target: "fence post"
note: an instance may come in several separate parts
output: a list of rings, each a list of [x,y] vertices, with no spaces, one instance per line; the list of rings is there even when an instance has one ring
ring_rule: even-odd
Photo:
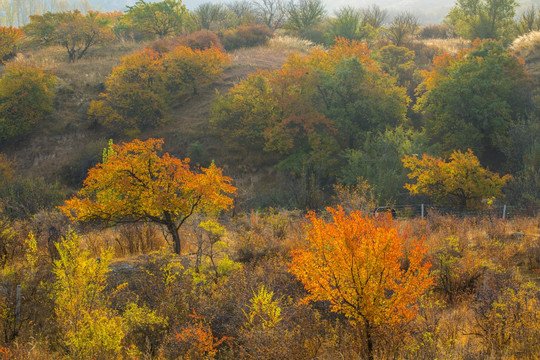
[[[506,203],[503,207],[502,219],[504,220],[506,217],[506,210],[507,206]]]
[[[424,204],[421,204],[421,218],[423,221],[424,217]]]
[[[17,285],[16,294],[16,305],[15,318],[16,324],[19,324],[20,323],[21,311],[21,284]]]

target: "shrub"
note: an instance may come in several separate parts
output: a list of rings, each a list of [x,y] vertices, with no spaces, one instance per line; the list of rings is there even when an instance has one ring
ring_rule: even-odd
[[[182,46],[190,48],[194,50],[205,50],[211,48],[215,48],[223,52],[225,51],[219,39],[215,33],[207,30],[202,30],[184,36],[164,38],[155,41],[149,44],[147,47],[161,54],[169,53],[177,47]]]
[[[55,82],[55,78],[52,74],[43,72],[42,70],[25,62],[17,61],[7,65],[4,74],[0,80],[0,142],[15,137],[20,136],[25,134],[44,117],[44,115],[52,110],[53,106],[52,101],[54,93],[53,88]]]
[[[227,51],[229,51],[243,47],[252,47],[265,44],[272,35],[270,31],[267,27],[259,25],[251,25],[247,26],[241,26],[235,29],[224,32],[221,36],[221,40],[224,47]]]
[[[475,313],[476,331],[474,335],[479,337],[486,350],[486,355],[490,354],[493,358],[502,357],[507,354],[520,354],[521,358],[533,359],[540,350],[538,339],[540,335],[540,322],[539,300],[540,290],[532,281],[507,288],[499,290],[496,297],[491,293],[485,294],[474,309]]]
[[[222,73],[224,64],[228,62],[229,58],[216,48],[211,48],[204,50],[194,50],[188,47],[180,46],[173,50],[163,58],[164,77],[165,87],[168,92],[168,96],[174,98],[195,95],[198,93],[198,89],[211,83],[217,79]]]
[[[65,195],[58,183],[47,181],[42,177],[21,177],[8,183],[5,187],[0,187],[0,203],[4,201],[5,209],[5,215],[11,218],[24,218],[29,217],[43,210],[51,209],[53,207],[60,204]]]
[[[537,56],[539,48],[540,50],[540,31],[533,31],[517,38],[512,44],[511,49],[513,51],[521,57],[525,59],[532,59]]]
[[[185,46],[190,48],[194,50],[205,50],[213,47],[223,52],[225,52],[220,40],[216,34],[210,31],[202,30],[177,39],[177,45]]]
[[[122,58],[122,64],[114,69],[106,82],[106,91],[102,96],[102,100],[92,102],[88,114],[93,121],[111,129],[138,130],[161,125],[167,108],[163,91],[163,83],[162,79],[163,71],[160,55],[154,51],[147,49]]]
[[[65,347],[73,358],[84,359],[98,359],[117,358],[121,349],[121,342],[124,336],[122,319],[112,311],[108,309],[108,300],[104,293],[112,252],[108,251],[103,253],[100,260],[91,257],[89,251],[80,249],[79,239],[75,234],[71,234],[57,247],[61,258],[55,261],[53,271],[57,279],[52,288],[52,294],[55,300],[55,313]]]
[[[419,37],[423,39],[432,39],[436,38],[439,39],[443,39],[454,38],[455,34],[453,28],[447,25],[427,25],[421,29],[419,33]]]
[[[0,27],[0,60],[4,61],[7,60],[15,55],[16,47],[18,43],[24,36],[23,32],[17,28],[11,27]]]
[[[162,44],[163,54],[148,48],[123,58],[121,65],[114,69],[106,82],[106,90],[101,100],[93,101],[88,112],[89,118],[95,122],[113,130],[122,129],[125,133],[134,135],[143,129],[156,127],[165,123],[164,119],[169,104],[180,97],[197,94],[199,88],[212,82],[221,75],[223,66],[230,60],[222,52],[215,48],[196,50],[183,46],[174,47],[169,53],[167,42],[155,43]]]

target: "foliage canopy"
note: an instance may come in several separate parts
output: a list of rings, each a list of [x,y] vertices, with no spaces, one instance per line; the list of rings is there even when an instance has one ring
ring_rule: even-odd
[[[190,171],[188,159],[182,160],[174,158],[167,153],[160,155],[164,141],[156,139],[150,139],[146,141],[135,140],[121,145],[112,145],[103,162],[90,169],[88,176],[78,194],[66,202],[60,209],[73,220],[80,221],[99,220],[111,224],[126,222],[148,221],[164,225],[173,239],[175,253],[181,254],[181,244],[178,230],[190,216],[196,213],[215,213],[229,208],[232,204],[232,199],[226,195],[234,193],[236,189],[231,184],[231,179],[222,175],[222,170],[213,164],[208,168],[201,168],[199,172]]]
[[[461,210],[479,208],[482,200],[500,196],[502,188],[511,179],[511,175],[500,176],[482,167],[477,158],[470,149],[465,153],[454,151],[450,157],[450,162],[424,154],[421,159],[415,156],[405,156],[402,161],[405,167],[411,170],[409,178],[417,180],[416,184],[406,184],[406,188],[413,194],[425,194],[433,198],[435,202],[443,204],[448,203]]]
[[[456,149],[464,151],[470,147],[486,163],[500,166],[505,161],[501,151],[508,139],[508,130],[511,124],[532,110],[531,93],[531,84],[522,61],[498,43],[488,40],[476,42],[472,50],[462,50],[456,57],[445,54],[436,58],[430,70],[424,72],[424,81],[417,90],[420,95],[415,108],[425,114],[425,128],[432,142],[439,143],[443,152],[448,153]]]
[[[17,61],[6,64],[5,71],[0,81],[0,141],[2,141],[23,135],[27,132],[35,125],[49,112],[53,110],[53,102],[55,77],[51,74],[22,61]]]
[[[133,24],[143,30],[148,31],[162,38],[170,34],[178,33],[181,30],[187,10],[181,0],[164,0],[157,2],[151,2],[140,0],[132,6],[128,6],[127,16],[130,18]]]
[[[424,261],[425,247],[420,241],[412,240],[412,248],[405,250],[409,240],[407,236],[401,233],[389,217],[375,219],[366,217],[359,211],[354,211],[347,216],[341,207],[337,209],[327,208],[331,218],[331,222],[316,216],[313,212],[307,215],[311,222],[307,229],[309,244],[307,249],[294,251],[289,270],[298,277],[309,293],[304,300],[329,301],[333,310],[343,314],[357,324],[366,336],[369,358],[373,359],[372,332],[381,325],[393,325],[411,320],[415,315],[418,298],[433,284],[429,271],[431,264]],[[406,258],[408,267],[402,266]]]

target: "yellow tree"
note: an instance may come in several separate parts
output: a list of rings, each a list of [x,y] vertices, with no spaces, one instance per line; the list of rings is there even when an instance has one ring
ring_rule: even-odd
[[[373,360],[373,330],[382,325],[394,325],[411,320],[415,316],[417,300],[433,282],[429,272],[431,264],[423,259],[426,249],[422,242],[401,233],[393,223],[390,217],[376,219],[365,217],[360,211],[356,211],[347,216],[341,207],[337,209],[327,208],[333,220],[328,222],[312,213],[308,214],[311,223],[307,230],[309,245],[308,249],[296,250],[293,254],[290,270],[304,285],[309,294],[304,300],[329,301],[333,311],[341,313],[347,317],[364,332],[368,358]],[[405,245],[411,245],[407,250]]]
[[[112,145],[104,155],[104,161],[90,170],[81,190],[60,209],[73,220],[78,221],[100,220],[110,224],[129,222],[148,221],[164,225],[173,239],[174,249],[177,254],[181,254],[181,243],[178,231],[187,219],[196,212],[213,213],[230,208],[233,199],[226,195],[231,194],[237,190],[231,184],[231,179],[222,175],[222,170],[213,164],[207,168],[201,168],[199,172],[190,171],[189,159],[179,160],[166,153],[160,156],[163,140],[159,139],[150,139],[146,141],[135,140],[121,145]]]
[[[53,270],[56,280],[52,287],[52,295],[55,301],[55,313],[66,350],[70,353],[70,358],[83,359],[103,359],[118,358],[122,349],[121,344],[124,335],[122,319],[108,308],[109,302],[104,293],[107,283],[108,268],[112,255],[111,251],[102,252],[100,261],[90,256],[90,252],[80,248],[78,237],[71,232],[64,241],[58,244],[59,259],[55,261]]]
[[[502,177],[482,167],[478,159],[470,149],[465,154],[460,151],[453,151],[449,161],[424,154],[422,158],[414,156],[406,156],[402,159],[403,165],[412,171],[408,174],[410,179],[417,179],[415,184],[406,184],[405,188],[409,190],[411,194],[425,194],[432,198],[438,204],[448,204],[461,210],[479,208],[482,199],[499,197],[502,189],[512,177],[508,174]]]

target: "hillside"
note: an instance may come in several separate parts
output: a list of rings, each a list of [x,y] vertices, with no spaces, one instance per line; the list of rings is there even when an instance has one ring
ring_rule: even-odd
[[[87,158],[92,158],[100,154],[110,135],[103,130],[92,130],[86,114],[90,102],[98,98],[107,77],[115,66],[119,65],[121,57],[142,48],[145,44],[121,43],[105,49],[95,49],[89,53],[87,57],[75,63],[65,63],[65,50],[53,47],[21,55],[53,73],[58,77],[57,96],[54,113],[46,119],[43,126],[33,132],[29,138],[16,143],[5,144],[2,151],[12,157],[23,175],[41,175],[53,182],[63,176],[62,169],[66,170]],[[224,93],[237,82],[259,69],[273,70],[280,67],[292,50],[263,47],[237,50],[231,54],[232,62],[226,69],[221,80],[202,91],[199,95],[182,103],[173,106],[166,126],[142,134],[142,138],[154,137],[165,138],[166,150],[181,158],[188,156],[190,145],[196,142],[201,142],[206,150],[206,160],[215,159],[222,163],[224,154],[212,139],[208,121],[211,104],[215,98],[216,91]]]
[[[540,32],[532,31],[509,46],[500,41],[457,38],[447,24],[417,28],[415,21],[384,27],[358,23],[347,15],[343,27],[299,26],[296,31],[272,33],[266,26],[229,24],[218,32],[181,28],[181,13],[145,12],[169,17],[176,26],[157,29],[147,16],[130,25],[123,14],[61,13],[35,17],[26,29],[0,28],[5,63],[0,68],[0,331],[0,358],[14,360],[166,360],[171,359],[240,360],[537,359],[540,348]],[[409,6],[412,1],[386,2],[393,5]]]

